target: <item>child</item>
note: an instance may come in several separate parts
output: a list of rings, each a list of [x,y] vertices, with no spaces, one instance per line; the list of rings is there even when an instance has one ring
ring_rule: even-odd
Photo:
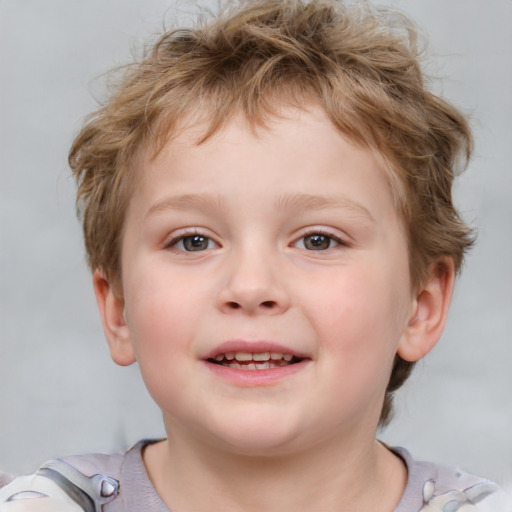
[[[162,412],[168,439],[140,442],[125,454],[79,456],[48,462],[33,476],[17,479],[0,491],[0,511],[32,510],[179,511],[349,511],[506,510],[500,490],[492,482],[455,470],[413,460],[405,449],[388,447],[375,440],[377,428],[390,422],[393,392],[403,384],[415,363],[433,349],[444,327],[455,276],[473,239],[471,229],[462,222],[451,201],[451,184],[461,161],[469,156],[472,140],[465,118],[449,104],[425,90],[410,25],[401,17],[378,15],[365,8],[347,8],[335,1],[261,0],[242,3],[196,30],[174,31],[164,35],[146,59],[132,67],[109,102],[91,118],[75,140],[69,160],[79,184],[78,199],[82,212],[86,246],[99,308],[112,357],[119,365],[139,364],[147,388]]]

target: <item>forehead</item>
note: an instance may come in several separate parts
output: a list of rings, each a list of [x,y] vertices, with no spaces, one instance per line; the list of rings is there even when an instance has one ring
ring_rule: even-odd
[[[373,218],[384,213],[392,202],[386,161],[377,151],[357,145],[345,137],[331,122],[322,108],[314,104],[302,109],[293,108],[283,109],[276,115],[268,118],[264,126],[251,124],[244,115],[234,115],[219,129],[204,141],[204,135],[208,129],[207,121],[191,118],[183,121],[181,129],[167,141],[154,158],[149,151],[143,154],[138,166],[141,170],[131,203],[145,203],[144,208],[157,209],[160,202],[165,204],[169,195],[186,197],[181,202],[181,208],[190,203],[190,195],[214,198],[209,203],[244,202],[253,206],[287,206],[314,208],[359,202],[360,210],[374,210]]]
[[[297,151],[305,156],[304,165],[309,161],[316,165],[319,162],[336,164],[328,160],[334,155],[345,160],[353,160],[363,154],[367,160],[371,158],[376,166],[383,170],[383,177],[387,178],[392,168],[380,152],[363,142],[355,141],[344,134],[333,125],[325,111],[316,101],[309,100],[299,108],[293,105],[281,104],[251,119],[243,112],[236,112],[225,120],[221,125],[212,128],[208,115],[208,110],[192,112],[180,119],[166,137],[158,137],[151,146],[141,147],[137,167],[144,170],[137,176],[143,179],[151,170],[166,161],[177,166],[182,164],[190,168],[196,160],[211,158],[209,167],[213,167],[219,159],[235,161],[241,172],[247,167],[241,157],[250,158],[251,154],[257,155],[259,163],[271,165],[279,159],[284,161],[287,156],[297,156]],[[321,147],[315,146],[321,140]],[[332,150],[321,152],[327,148]]]
[[[288,122],[288,128],[295,126],[296,130],[306,126],[305,120],[311,124],[316,123],[338,132],[356,147],[369,148],[387,166],[386,162],[369,138],[364,138],[358,134],[360,130],[351,128],[351,123],[356,123],[359,129],[366,123],[362,120],[346,119],[346,126],[336,128],[321,99],[312,93],[292,91],[276,92],[261,100],[249,112],[247,108],[227,107],[225,116],[219,118],[214,98],[207,97],[199,98],[195,107],[181,112],[163,110],[154,126],[150,127],[139,148],[139,154],[148,162],[158,157],[160,153],[172,143],[177,146],[199,146],[213,138],[220,139],[234,132],[249,132],[253,137],[264,140],[266,135],[272,137],[275,130],[283,120]]]

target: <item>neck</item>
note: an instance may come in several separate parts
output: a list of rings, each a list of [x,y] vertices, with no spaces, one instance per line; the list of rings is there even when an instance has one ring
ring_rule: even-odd
[[[178,512],[222,510],[228,512],[249,512],[256,511],[277,512],[321,510],[333,510],[340,512],[367,510],[393,511],[403,493],[407,478],[405,466],[395,455],[373,439],[363,445],[358,442],[345,443],[341,442],[320,444],[309,450],[298,453],[267,457],[248,456],[217,449],[209,444],[199,445],[196,441],[186,440],[180,435],[148,447],[144,455],[144,460],[150,477],[158,493],[171,510]]]

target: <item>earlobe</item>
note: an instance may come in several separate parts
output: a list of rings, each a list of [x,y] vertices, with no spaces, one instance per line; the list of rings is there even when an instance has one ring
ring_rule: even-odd
[[[439,261],[431,267],[427,281],[416,297],[414,304],[413,311],[406,329],[400,341],[397,353],[402,359],[411,362],[418,361],[430,352],[440,338],[445,325],[453,290],[455,275],[454,267],[452,259],[447,257]]]
[[[136,359],[131,341],[129,329],[125,319],[124,308],[124,299],[116,294],[112,285],[101,270],[97,269],[93,275],[93,284],[98,306],[102,321],[105,335],[110,349],[112,359],[118,364],[122,366],[127,366],[135,362]]]

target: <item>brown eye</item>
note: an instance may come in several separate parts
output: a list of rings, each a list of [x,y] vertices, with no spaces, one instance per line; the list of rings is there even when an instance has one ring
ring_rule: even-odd
[[[183,246],[185,250],[190,251],[198,251],[207,250],[209,243],[209,239],[205,237],[198,235],[188,236],[183,238]]]
[[[197,251],[202,251],[213,248],[215,244],[210,238],[200,235],[190,235],[181,237],[170,245],[175,249],[182,251],[190,252]]]
[[[326,235],[320,233],[316,233],[303,237],[303,245],[305,249],[318,251],[321,250],[325,250],[337,245],[337,242],[332,238]]]

